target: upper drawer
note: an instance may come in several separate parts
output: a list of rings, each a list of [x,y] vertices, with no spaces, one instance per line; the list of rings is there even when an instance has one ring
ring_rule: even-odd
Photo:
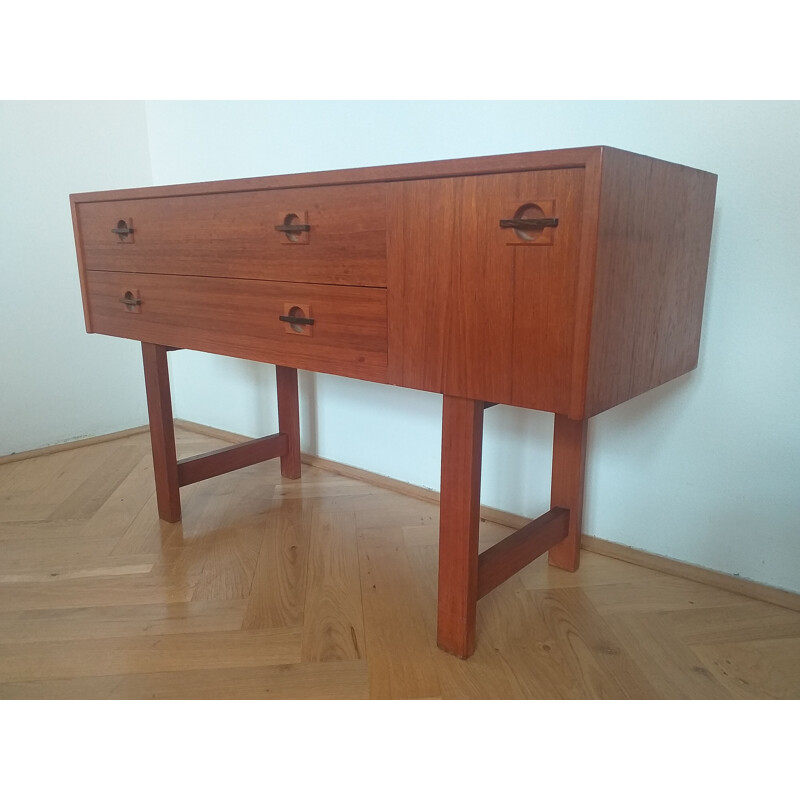
[[[78,203],[77,219],[84,269],[93,270],[247,278],[313,283],[386,287],[386,211],[385,190],[382,184],[347,185]],[[299,232],[275,230],[287,224],[309,227]],[[133,234],[117,234],[114,229],[133,229]]]

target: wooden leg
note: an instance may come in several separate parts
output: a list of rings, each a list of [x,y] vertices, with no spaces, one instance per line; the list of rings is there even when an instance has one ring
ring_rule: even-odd
[[[476,616],[478,577],[478,542],[480,503],[481,464],[484,402],[445,396],[443,400],[443,417],[439,551],[438,618],[437,644],[440,648],[461,658],[468,658],[475,649]]]
[[[301,477],[300,444],[298,380],[296,369],[276,365],[277,396],[278,404],[279,431],[287,436],[288,452],[281,457],[281,474],[285,477],[295,479]]]
[[[142,342],[142,350],[149,420],[159,518],[169,522],[178,522],[181,518],[180,492],[167,359],[167,347]]]
[[[560,507],[569,510],[569,517],[567,537],[549,550],[549,564],[570,571],[576,571],[579,567],[584,485],[587,427],[587,420],[572,420],[564,415],[556,414],[554,428],[551,501],[551,508]]]

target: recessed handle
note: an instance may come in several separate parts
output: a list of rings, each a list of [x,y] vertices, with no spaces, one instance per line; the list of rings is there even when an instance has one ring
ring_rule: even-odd
[[[509,228],[526,231],[540,231],[548,227],[557,227],[559,223],[559,218],[518,218],[502,219],[499,222],[500,228]]]
[[[142,300],[138,298],[133,296],[132,292],[126,292],[124,296],[118,299],[121,303],[125,304],[129,311],[133,309],[133,308],[142,304]]]
[[[313,318],[309,318],[291,315],[281,315],[278,320],[294,325],[314,325],[315,320]]]
[[[311,230],[310,224],[302,223],[285,223],[280,225],[276,225],[274,229],[277,231],[287,233],[296,233],[307,232]]]
[[[282,223],[274,226],[274,231],[285,234],[286,240],[284,243],[293,244],[308,244],[310,234],[311,226],[308,222],[308,217],[307,212],[300,214],[290,212],[284,215]]]
[[[132,244],[134,241],[134,227],[130,218],[121,218],[111,230],[112,234],[117,235],[119,243],[128,244]]]

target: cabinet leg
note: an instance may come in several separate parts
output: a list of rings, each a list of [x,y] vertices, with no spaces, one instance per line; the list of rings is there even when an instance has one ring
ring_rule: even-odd
[[[168,368],[166,347],[142,342],[142,349],[146,391],[158,510],[160,518],[171,523],[181,520],[181,504]]]
[[[555,414],[554,430],[551,499],[551,507],[565,508],[569,511],[568,536],[549,550],[548,558],[549,564],[570,571],[576,571],[579,567],[584,487],[587,429],[587,420],[571,420],[567,416]]]
[[[281,473],[284,477],[296,479],[301,476],[298,381],[296,369],[276,365],[277,398],[278,406],[279,432],[287,436],[288,444],[288,452],[281,457]]]
[[[440,648],[461,658],[468,658],[475,648],[478,571],[478,543],[480,503],[481,465],[484,402],[445,396],[443,400],[442,449],[439,550],[438,619],[437,643]]]

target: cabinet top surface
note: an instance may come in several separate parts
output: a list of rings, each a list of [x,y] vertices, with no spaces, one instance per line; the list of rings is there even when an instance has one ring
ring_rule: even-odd
[[[78,203],[156,197],[252,191],[270,189],[291,188],[452,177],[495,173],[550,169],[587,168],[600,168],[604,152],[613,151],[637,159],[659,160],[603,146],[585,147],[410,163],[259,177],[89,192],[70,194],[71,202]]]

